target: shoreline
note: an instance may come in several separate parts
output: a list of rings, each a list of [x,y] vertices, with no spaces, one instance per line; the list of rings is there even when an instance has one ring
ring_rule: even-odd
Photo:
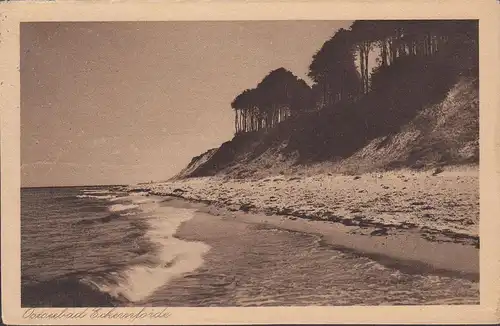
[[[164,196],[163,204],[173,207],[196,209],[195,219],[203,215],[207,218],[219,217],[222,222],[229,220],[249,224],[255,224],[265,228],[275,228],[288,231],[316,235],[321,237],[321,245],[335,250],[365,257],[373,260],[389,268],[393,268],[409,274],[432,275],[450,277],[457,277],[477,282],[479,281],[479,250],[471,246],[456,243],[444,242],[440,243],[429,241],[421,237],[416,233],[407,230],[399,234],[393,234],[381,236],[373,236],[351,232],[357,228],[352,226],[345,226],[337,223],[286,218],[274,215],[270,216],[259,214],[231,211],[224,208],[212,206],[206,203],[193,201],[173,196]],[[197,223],[192,220],[183,223]]]
[[[396,171],[381,173],[371,173],[353,176],[330,174],[288,177],[280,175],[261,179],[228,179],[220,177],[204,177],[152,184],[147,187],[132,188],[132,191],[141,191],[155,195],[176,197],[226,208],[230,211],[240,211],[268,215],[276,215],[308,220],[329,221],[347,226],[370,227],[376,228],[375,233],[384,234],[401,230],[418,230],[423,238],[437,242],[454,242],[479,247],[479,169],[456,170],[452,169],[436,174],[427,172]]]
[[[479,168],[473,167],[447,168],[439,172],[402,170],[370,173],[353,176],[328,173],[309,175],[296,174],[292,176],[278,175],[261,179],[230,179],[219,176],[194,178],[129,187],[129,191],[164,197],[165,204],[195,209],[199,212],[232,220],[321,236],[323,245],[339,250],[359,254],[414,273],[448,274],[474,280],[479,280]]]

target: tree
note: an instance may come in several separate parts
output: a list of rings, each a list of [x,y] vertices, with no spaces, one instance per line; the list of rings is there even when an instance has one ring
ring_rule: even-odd
[[[307,83],[284,68],[279,68],[268,73],[254,89],[247,89],[237,96],[231,105],[235,112],[235,131],[239,133],[271,128],[293,115],[311,108],[322,108],[336,106],[340,103],[348,104],[376,89],[380,90],[396,80],[402,69],[415,75],[418,80],[419,71],[428,69],[429,65],[447,73],[454,69],[478,74],[478,21],[470,20],[360,20],[353,23],[349,30],[340,29],[315,53],[309,66],[308,75],[314,83],[311,89]],[[378,65],[372,73],[369,68],[369,58],[377,54],[376,61]]]
[[[323,107],[327,107],[341,101],[351,101],[358,95],[360,88],[360,82],[359,75],[356,69],[355,60],[355,50],[350,31],[341,28],[334,36],[325,42],[322,47],[314,56],[309,68],[309,77],[315,82],[314,91],[316,98],[316,102]]]
[[[376,43],[379,39],[376,32],[381,29],[377,21],[357,20],[350,26],[353,42],[358,53],[359,62],[361,78],[361,92],[364,94],[368,93],[370,88],[369,82],[370,78],[369,61],[370,52],[373,50]],[[384,45],[384,52],[385,50],[385,43]]]
[[[277,124],[285,120],[292,115],[292,111],[297,112],[308,109],[308,104],[310,96],[310,87],[301,79],[292,74],[291,72],[281,67],[270,72],[257,86],[259,93],[259,108],[264,110],[266,117],[266,127],[273,127]]]
[[[290,117],[293,113],[309,109],[311,96],[310,93],[310,87],[301,79],[295,76],[289,71],[283,68],[278,68],[266,75],[256,88],[245,90],[234,99],[231,105],[235,112],[235,127],[236,133],[255,131],[265,128],[271,128]]]

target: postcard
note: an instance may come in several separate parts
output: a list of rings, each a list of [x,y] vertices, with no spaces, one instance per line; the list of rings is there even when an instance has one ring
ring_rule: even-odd
[[[12,2],[0,4],[1,103],[2,310],[4,323],[28,325],[150,324],[161,325],[387,323],[494,323],[499,321],[500,277],[499,163],[500,155],[498,104],[498,2],[488,1],[397,2],[155,2],[28,3]]]

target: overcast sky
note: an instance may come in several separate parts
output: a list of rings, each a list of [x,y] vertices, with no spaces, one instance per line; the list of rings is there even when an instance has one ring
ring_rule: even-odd
[[[123,184],[166,179],[177,173],[195,156],[233,138],[234,118],[230,105],[234,97],[243,90],[254,86],[271,70],[282,67],[305,79],[312,56],[337,29],[350,27],[351,21],[283,21],[279,22],[172,22],[64,23],[23,23],[21,29],[21,136],[22,186]]]

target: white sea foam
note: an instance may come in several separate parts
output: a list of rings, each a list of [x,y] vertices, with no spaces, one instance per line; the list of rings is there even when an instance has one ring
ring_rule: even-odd
[[[154,200],[150,198],[142,198],[135,197],[131,198],[131,199],[134,204],[142,204],[147,203],[154,202]]]
[[[200,267],[203,262],[203,256],[211,247],[201,242],[190,242],[179,239],[173,237],[181,223],[190,219],[194,216],[194,210],[168,207],[161,207],[156,203],[155,217],[146,218],[151,228],[145,234],[151,241],[159,245],[160,251],[138,257],[137,261],[130,261],[131,267],[123,272],[114,282],[95,282],[100,290],[118,298],[125,298],[132,302],[139,302],[150,296],[158,289],[174,278],[186,273],[191,272]]]
[[[128,198],[128,196],[120,197],[118,197],[114,196],[116,197],[109,200],[111,201],[115,201],[124,200]]]
[[[128,195],[131,196],[144,196],[148,194],[148,192],[132,192]]]
[[[123,196],[112,199],[112,201],[125,200],[132,201],[135,203],[143,203],[151,201],[151,197],[146,195],[150,194],[146,192],[132,192]]]
[[[138,205],[134,204],[115,204],[111,206],[110,205],[109,210],[112,212],[116,212],[128,210],[133,209],[139,207]]]
[[[116,197],[109,200],[112,201],[132,201],[132,203],[137,204],[142,204],[146,203],[153,202],[156,200],[150,197],[134,196],[123,196],[121,197]]]
[[[83,193],[88,194],[106,194],[111,192],[108,190],[83,190]]]
[[[116,196],[112,195],[105,195],[101,196],[91,195],[83,194],[85,195],[78,195],[75,197],[80,198],[86,198],[101,199],[103,200],[108,199],[112,200],[116,198]]]
[[[133,216],[137,214],[133,212],[128,212],[126,213],[122,213],[119,215],[124,216]]]

